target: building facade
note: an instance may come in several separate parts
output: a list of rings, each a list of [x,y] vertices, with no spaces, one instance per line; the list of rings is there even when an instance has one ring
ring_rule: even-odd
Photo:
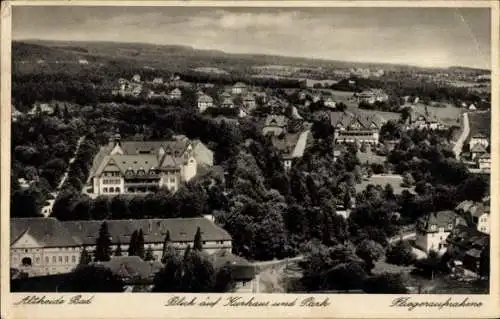
[[[431,213],[419,219],[417,223],[416,238],[415,244],[420,248],[427,253],[431,251],[435,251],[439,253],[446,251],[446,239],[457,224],[466,224],[464,219],[454,212],[452,211],[438,211],[440,212]]]
[[[366,116],[361,113],[355,114],[344,112],[330,112],[330,121],[335,130],[334,137],[336,143],[358,143],[379,144],[379,131],[382,126],[382,120],[376,116]]]
[[[213,107],[213,98],[205,94],[204,94],[200,96],[199,95],[197,103],[198,107],[200,113],[204,112],[207,108],[209,108]]]
[[[246,93],[247,88],[246,84],[241,82],[236,82],[231,89],[232,94],[242,94]]]
[[[212,166],[213,156],[210,150],[199,141],[191,141],[182,135],[174,136],[170,141],[122,141],[118,134],[108,144],[102,148],[94,159],[90,173],[88,183],[92,185],[91,194],[95,196],[104,195],[132,194],[153,192],[160,188],[164,187],[173,192],[177,191],[181,184],[190,180],[197,174],[198,164],[196,153],[202,160],[204,165]],[[196,146],[198,153],[194,152]]]
[[[478,133],[480,134],[476,134],[470,137],[469,144],[469,149],[471,150],[473,149],[475,145],[482,145],[482,146],[485,150],[489,145],[489,140],[485,135]]]
[[[202,235],[203,251],[210,255],[220,251],[231,253],[232,247],[232,240],[230,235],[223,229],[205,217],[191,218],[120,220],[92,221],[59,221],[52,217],[42,218],[12,218],[10,224],[11,229],[10,236],[10,267],[22,271],[32,276],[40,276],[71,272],[79,264],[82,251],[84,249],[93,254],[101,225],[105,222],[107,223],[111,241],[111,250],[113,255],[119,245],[123,256],[127,256],[131,236],[134,231],[143,230],[145,242],[145,250],[152,248],[154,261],[160,261],[163,253],[163,242],[168,231],[170,238],[170,244],[181,253],[190,245],[192,247],[195,234],[199,226]]]

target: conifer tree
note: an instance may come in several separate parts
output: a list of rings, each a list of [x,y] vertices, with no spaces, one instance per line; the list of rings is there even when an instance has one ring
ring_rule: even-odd
[[[100,228],[99,232],[99,236],[96,241],[95,260],[96,261],[108,261],[110,260],[111,250],[111,241],[107,223],[103,222]]]
[[[140,229],[137,238],[137,252],[136,250],[137,256],[138,256],[142,259],[144,259],[145,255],[144,236],[142,229]]]
[[[195,235],[194,240],[193,249],[198,251],[202,251],[203,249],[203,245],[202,240],[200,227],[198,227]]]
[[[170,240],[170,232],[167,230],[163,244],[163,248],[162,257],[161,261],[164,262],[169,250]]]
[[[132,233],[131,237],[128,250],[128,254],[129,256],[133,256],[137,255],[137,245],[138,233],[136,230]]]
[[[91,257],[89,253],[86,249],[87,248],[83,248],[82,252],[81,253],[79,264],[82,265],[86,265],[90,263],[91,261]]]
[[[114,253],[114,256],[122,256],[122,254],[121,243],[118,243],[117,247]]]
[[[150,261],[154,260],[153,250],[151,246],[147,246],[149,247],[146,249],[144,260],[146,261]]]
[[[188,245],[184,253],[184,260],[185,260],[190,256],[191,252],[191,247],[192,246]]]

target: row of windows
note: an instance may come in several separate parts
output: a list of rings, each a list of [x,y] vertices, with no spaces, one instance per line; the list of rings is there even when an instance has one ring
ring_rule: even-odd
[[[121,184],[121,179],[103,179],[102,182],[102,184],[112,184],[117,185]]]
[[[57,263],[62,264],[64,260],[65,264],[69,263],[69,256],[58,256],[52,256],[52,264],[56,264]],[[22,257],[23,263],[24,264],[31,265],[31,258],[27,257],[23,258]],[[77,258],[74,254],[72,257],[71,255],[71,260],[72,264],[77,262]],[[41,260],[41,258],[36,256],[35,260],[35,264],[40,264]],[[45,258],[45,264],[49,264],[50,263],[50,259],[47,255]],[[17,263],[17,257],[13,257],[13,263]]]
[[[103,176],[115,177],[119,177],[121,175],[120,172],[105,172],[104,171]]]
[[[52,262],[53,264],[58,263],[62,264],[64,260],[64,263],[69,263],[69,256],[64,256],[64,258],[63,260],[63,256],[52,256]],[[72,263],[76,263],[77,258],[74,254],[72,257],[71,255],[71,261]],[[45,257],[45,263],[48,264],[49,262],[49,257]]]
[[[108,187],[110,188],[104,187],[103,189],[103,193],[120,193],[121,189],[120,187],[112,188],[114,187]]]

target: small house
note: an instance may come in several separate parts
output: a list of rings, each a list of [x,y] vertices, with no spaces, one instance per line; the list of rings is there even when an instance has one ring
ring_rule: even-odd
[[[274,115],[268,115],[266,118],[263,130],[262,129],[262,134],[265,135],[271,133],[274,135],[279,135],[283,133],[286,133],[288,124],[288,119],[283,115],[276,115],[272,114]]]
[[[182,95],[182,91],[178,88],[176,88],[169,93],[169,98],[174,100],[178,100],[181,99]]]
[[[199,111],[202,112],[203,112],[208,108],[213,107],[213,98],[205,94],[204,94],[199,97],[197,102]]]

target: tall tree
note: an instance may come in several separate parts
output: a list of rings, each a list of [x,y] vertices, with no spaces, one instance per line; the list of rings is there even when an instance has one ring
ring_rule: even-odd
[[[85,265],[89,264],[92,260],[91,256],[88,251],[87,251],[85,247],[84,247],[81,253],[80,258],[79,264],[81,265]]]
[[[191,250],[191,245],[188,244],[187,248],[185,249],[184,256],[184,260],[188,258],[190,256],[191,252],[192,248]]]
[[[170,232],[167,230],[163,244],[163,249],[162,256],[161,260],[163,264],[164,262],[164,261],[169,251],[170,241]]]
[[[137,241],[137,256],[138,256],[143,259],[144,259],[145,255],[144,236],[142,229],[140,229],[138,234]]]
[[[137,255],[137,246],[138,234],[137,230],[133,230],[135,231],[132,233],[130,241],[128,250],[128,254],[129,256],[133,256]]]
[[[198,227],[194,238],[193,249],[198,251],[202,251],[203,249],[203,244],[201,235],[201,231],[200,227]]]
[[[154,256],[152,247],[151,246],[147,246],[149,247],[146,250],[144,260],[146,261],[150,261],[154,260]]]
[[[114,256],[122,256],[122,254],[121,243],[119,243],[118,242],[117,247],[114,253]]]
[[[95,261],[108,261],[110,260],[111,252],[111,238],[108,230],[108,226],[106,222],[103,222],[101,226],[99,231],[99,235],[96,241],[96,246],[95,255],[94,257]]]
[[[356,250],[356,254],[365,262],[365,269],[369,274],[374,267],[374,263],[381,258],[384,254],[384,250],[382,246],[378,243],[372,240],[363,240],[358,246]]]

